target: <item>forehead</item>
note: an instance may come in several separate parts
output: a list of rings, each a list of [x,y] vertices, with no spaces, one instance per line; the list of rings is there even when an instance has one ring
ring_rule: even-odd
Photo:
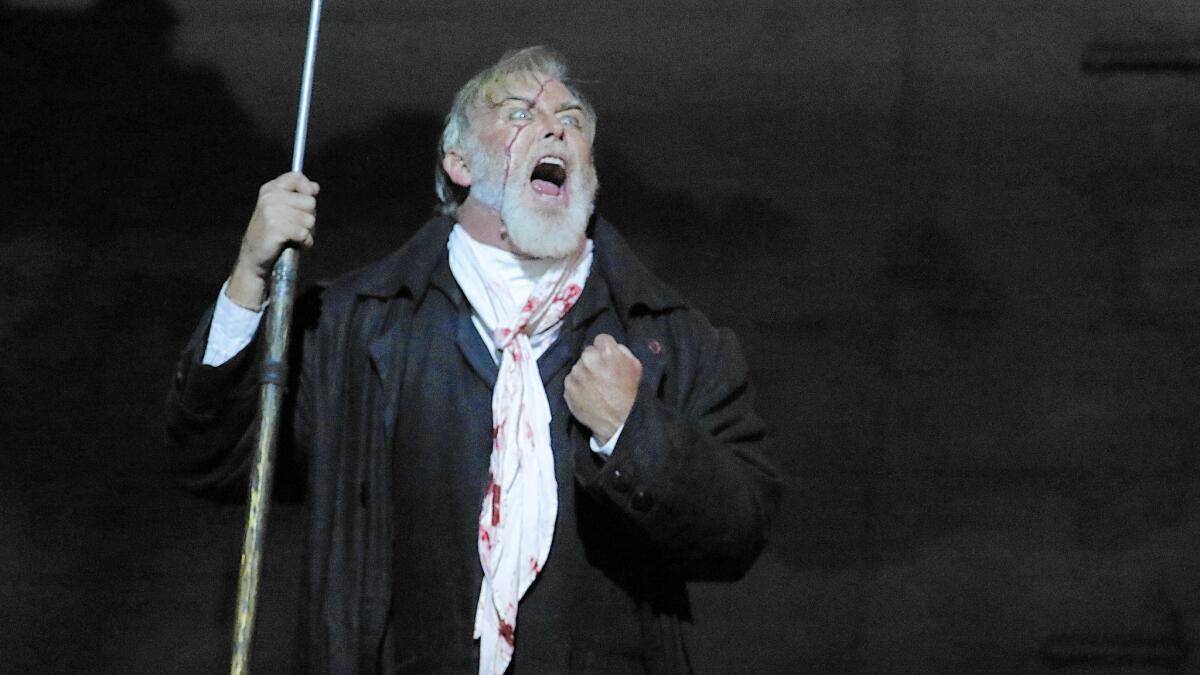
[[[485,84],[482,88],[475,107],[480,112],[496,107],[512,100],[544,102],[555,108],[568,103],[581,103],[562,82],[539,73],[517,73]]]

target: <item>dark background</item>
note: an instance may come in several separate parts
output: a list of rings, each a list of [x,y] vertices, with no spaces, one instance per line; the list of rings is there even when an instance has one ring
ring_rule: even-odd
[[[307,172],[323,183],[318,247],[302,261],[307,279],[327,278],[392,250],[430,211],[434,140],[455,88],[506,48],[546,42],[567,53],[599,109],[600,208],[668,281],[743,339],[789,490],[769,548],[744,582],[696,586],[694,650],[703,672],[1200,672],[1200,480],[1196,458],[1200,343],[1200,5],[1191,0],[899,0],[871,2],[438,2],[331,0],[322,29]],[[231,265],[259,183],[287,169],[307,7],[296,1],[0,2],[0,597],[0,672],[210,673],[225,670],[244,510],[196,500],[171,486],[162,431],[162,401],[175,355]],[[292,640],[302,532],[297,507],[273,509],[255,655],[264,673],[286,671]]]

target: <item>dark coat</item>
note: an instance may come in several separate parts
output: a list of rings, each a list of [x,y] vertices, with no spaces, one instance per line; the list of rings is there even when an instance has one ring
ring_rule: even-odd
[[[712,326],[644,268],[611,226],[598,219],[592,230],[596,258],[583,295],[571,311],[558,342],[538,361],[553,409],[552,437],[560,492],[560,513],[548,566],[522,602],[514,671],[686,672],[689,668],[682,634],[689,617],[684,581],[698,577],[737,577],[755,560],[780,497],[779,477],[763,456],[764,425],[754,412],[746,368],[732,333]],[[399,251],[302,299],[296,306],[289,420],[279,452],[276,493],[303,485],[308,521],[304,644],[309,668],[315,672],[462,671],[475,655],[469,636],[479,578],[474,525],[485,484],[494,367],[469,320],[469,307],[448,270],[445,246],[452,220],[432,220]],[[254,442],[258,341],[220,368],[201,365],[211,311],[186,347],[168,399],[168,430],[185,484],[197,493],[223,499],[244,498]],[[584,346],[600,332],[612,334],[643,362],[643,375],[633,409],[611,458],[604,462],[587,448],[588,431],[571,418],[562,399],[562,380]]]

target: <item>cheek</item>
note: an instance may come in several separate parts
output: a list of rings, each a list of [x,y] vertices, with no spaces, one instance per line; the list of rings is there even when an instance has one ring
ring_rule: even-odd
[[[530,124],[523,124],[507,129],[506,136],[503,147],[503,151],[511,157],[515,153],[519,153],[527,149],[531,145],[531,140],[536,135],[523,133]]]
[[[576,149],[579,158],[590,163],[592,159],[593,147],[590,138],[583,132],[578,132],[577,138]]]
[[[513,134],[513,129],[506,127],[501,127],[481,131],[477,137],[477,141],[480,147],[491,156],[495,156],[502,155],[511,141]]]

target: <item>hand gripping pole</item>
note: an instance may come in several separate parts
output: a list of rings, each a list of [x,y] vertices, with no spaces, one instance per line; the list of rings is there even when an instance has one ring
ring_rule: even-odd
[[[287,355],[298,264],[298,251],[287,246],[274,264],[271,286],[271,296],[265,328],[267,349],[262,366],[257,444],[251,477],[246,525],[240,564],[235,624],[232,646],[231,675],[249,674],[250,652],[255,618],[257,593],[268,508],[270,500],[274,453],[278,437],[280,411],[287,379]],[[302,172],[322,0],[312,0],[291,167],[291,171]]]

